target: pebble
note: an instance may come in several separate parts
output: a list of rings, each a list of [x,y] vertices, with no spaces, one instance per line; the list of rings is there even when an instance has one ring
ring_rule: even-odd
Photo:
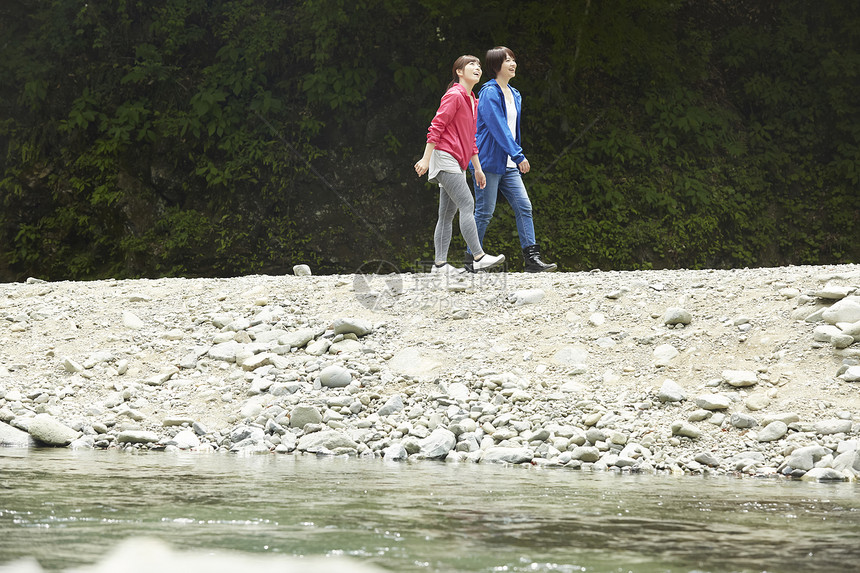
[[[691,313],[684,309],[676,307],[669,307],[663,315],[662,322],[666,325],[670,326],[681,325],[689,325],[692,321],[692,317]]]
[[[850,433],[853,425],[851,420],[833,419],[828,420],[824,420],[814,423],[814,430],[816,434],[829,435],[843,433]]]
[[[827,454],[827,450],[823,446],[814,445],[799,448],[791,452],[789,456],[784,461],[783,465],[796,470],[810,471],[819,460]]]
[[[174,436],[172,440],[171,440],[166,443],[174,445],[181,450],[189,450],[198,448],[201,444],[199,437],[191,430],[182,430]]]
[[[297,445],[297,450],[315,453],[331,453],[340,450],[348,450],[354,453],[358,448],[358,443],[354,441],[342,432],[335,430],[322,430],[322,431],[310,433],[299,438]]]
[[[703,394],[696,397],[695,400],[696,404],[701,408],[707,410],[715,410],[728,409],[731,405],[731,401],[727,396],[720,394]]]
[[[296,331],[287,333],[278,339],[278,344],[292,348],[299,348],[303,347],[311,341],[315,339],[320,333],[318,329],[303,328]]]
[[[671,430],[673,435],[688,437],[695,439],[701,437],[702,433],[696,426],[684,421],[676,421],[671,426]]]
[[[289,426],[295,428],[303,428],[308,424],[318,424],[322,422],[322,414],[317,407],[309,404],[298,404],[292,408],[289,418]]]
[[[771,442],[782,439],[788,431],[788,428],[787,424],[781,421],[773,421],[768,424],[760,431],[758,433],[758,442]]]
[[[379,409],[378,414],[380,416],[389,416],[403,411],[405,407],[402,396],[399,394],[395,394],[388,399],[383,406]]]
[[[419,442],[420,450],[420,454],[428,459],[436,459],[443,458],[455,447],[457,440],[455,435],[451,431],[444,428],[436,428],[431,434]]]
[[[143,430],[126,430],[118,433],[115,440],[119,443],[142,444],[158,442],[159,438],[155,432]]]
[[[515,306],[536,304],[543,300],[545,296],[544,290],[537,288],[533,289],[526,289],[515,291],[511,296]]]
[[[740,412],[736,412],[731,415],[731,423],[733,427],[743,429],[752,428],[758,425],[758,421],[754,417]]]
[[[662,402],[680,402],[686,399],[686,394],[682,387],[673,381],[668,379],[663,382],[658,393],[658,399]]]
[[[771,404],[771,400],[765,393],[756,393],[747,397],[744,401],[746,408],[752,411],[758,411],[766,408]]]
[[[365,336],[369,334],[373,331],[373,327],[368,321],[357,318],[340,318],[335,320],[332,326],[334,333],[337,334],[352,333],[359,337]]]
[[[756,384],[758,380],[756,373],[750,371],[738,370],[724,370],[722,373],[722,377],[725,382],[731,386],[736,387],[748,387]]]
[[[520,464],[530,462],[534,456],[532,450],[525,448],[499,447],[491,447],[484,451],[480,461],[484,462],[495,463]]]
[[[672,344],[661,344],[655,348],[653,355],[655,366],[668,366],[674,359],[680,355],[680,353]]]
[[[124,326],[130,329],[135,330],[141,330],[144,326],[144,322],[135,314],[129,311],[123,311],[122,316],[122,322]]]
[[[845,298],[855,290],[851,287],[844,286],[831,283],[827,283],[822,289],[815,291],[814,296],[825,299],[838,300]]]
[[[352,380],[352,374],[346,369],[337,365],[332,365],[325,368],[321,371],[319,376],[322,386],[330,388],[340,388],[348,386]]]

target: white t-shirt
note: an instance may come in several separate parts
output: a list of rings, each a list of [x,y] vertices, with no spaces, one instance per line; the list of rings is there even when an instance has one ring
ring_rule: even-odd
[[[513,139],[515,139],[516,135],[517,112],[515,104],[512,97],[510,104],[506,101],[506,115],[507,123]],[[508,155],[507,163],[507,167],[517,168],[517,164]]]
[[[460,166],[458,161],[449,153],[438,149],[434,149],[431,155],[428,172],[428,181],[432,183],[439,183],[436,177],[440,171],[454,173],[466,173]]]

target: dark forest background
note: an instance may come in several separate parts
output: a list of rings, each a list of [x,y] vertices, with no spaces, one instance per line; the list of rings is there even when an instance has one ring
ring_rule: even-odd
[[[545,255],[564,270],[734,267],[857,262],[860,256],[860,5],[852,0],[539,0],[464,2],[460,0],[102,0],[4,0],[0,5],[0,280],[202,276],[288,273],[294,264],[309,263],[316,273],[352,272],[367,260],[384,259],[404,268],[431,255],[438,191],[412,171],[456,57],[503,44],[516,51],[520,70],[513,84],[523,93],[524,148],[533,170],[524,178],[533,202],[537,234]],[[511,209],[501,202],[485,242],[489,252],[505,252],[519,269],[519,246]],[[451,250],[451,261],[459,262],[462,239]]]

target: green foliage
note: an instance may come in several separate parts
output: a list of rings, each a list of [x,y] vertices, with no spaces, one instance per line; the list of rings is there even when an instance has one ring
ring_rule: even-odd
[[[348,272],[370,258],[387,258],[406,268],[416,260],[431,258],[437,195],[411,173],[456,56],[504,43],[516,51],[521,70],[514,82],[524,96],[524,148],[534,170],[524,178],[533,202],[537,233],[547,257],[568,270],[596,268],[720,267],[857,261],[860,256],[860,103],[855,94],[860,65],[860,15],[850,2],[783,2],[527,0],[519,3],[386,0],[196,0],[79,2],[75,0],[35,0],[0,5],[0,110],[0,279],[217,275],[287,271],[295,262],[309,262],[320,272]],[[512,211],[501,202],[486,238],[490,252],[520,252]]]

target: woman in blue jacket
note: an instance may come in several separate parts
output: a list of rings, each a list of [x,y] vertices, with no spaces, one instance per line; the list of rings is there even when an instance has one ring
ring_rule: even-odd
[[[531,204],[521,175],[529,172],[530,166],[521,148],[520,123],[522,97],[517,90],[508,84],[515,75],[517,66],[514,54],[509,48],[499,46],[488,51],[485,62],[495,75],[495,79],[488,81],[479,91],[477,117],[477,143],[481,165],[486,176],[486,186],[482,188],[475,186],[475,217],[479,239],[482,243],[488,225],[493,215],[499,193],[504,196],[514,211],[518,233],[527,272],[555,271],[558,266],[542,262],[534,230]],[[467,268],[471,256],[467,251]]]

